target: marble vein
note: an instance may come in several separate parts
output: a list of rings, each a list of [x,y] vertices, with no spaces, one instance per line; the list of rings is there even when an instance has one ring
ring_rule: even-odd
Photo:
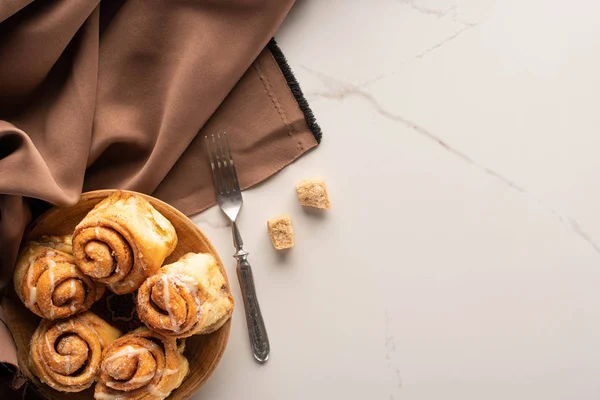
[[[390,120],[401,123],[401,124],[424,137],[432,141],[450,153],[467,163],[489,175],[501,181],[505,184],[519,192],[526,192],[522,187],[492,169],[477,162],[468,155],[452,146],[441,138],[418,124],[398,114],[393,113],[385,109],[373,95],[359,86],[346,82],[340,81],[331,77],[315,71],[303,66],[303,68],[318,77],[328,90],[327,91],[308,93],[309,97],[327,98],[338,100],[342,100],[350,96],[359,97],[367,101],[378,114]]]
[[[573,218],[573,217],[562,214],[552,207],[550,207],[541,200],[533,196],[529,193],[530,197],[534,198],[538,203],[541,208],[548,211],[555,217],[566,227],[581,239],[583,239],[596,253],[600,255],[600,246],[593,239],[581,226],[577,219]]]
[[[462,151],[452,146],[441,138],[418,124],[400,115],[386,110],[373,95],[364,89],[364,84],[360,86],[339,80],[301,65],[301,67],[317,77],[325,87],[325,91],[306,93],[309,99],[321,98],[341,101],[349,97],[358,97],[366,100],[377,113],[385,118],[399,123],[438,145],[451,154],[466,163],[501,182],[514,190],[535,200],[562,223],[581,239],[587,242],[596,253],[600,255],[600,247],[589,234],[585,232],[575,218],[561,214],[554,209],[545,205],[537,198],[520,185],[496,171],[478,162]]]
[[[388,73],[380,74],[361,83],[359,87],[367,87],[381,80],[395,75],[401,71],[403,67],[416,61],[421,59],[428,54],[440,48],[456,39],[467,31],[477,26],[481,22],[467,22],[456,19],[452,20],[459,23],[463,26],[451,35],[425,49],[408,59],[398,64],[394,70]]]
[[[395,383],[394,391],[398,393],[398,389],[402,389],[402,379],[401,375],[400,370],[396,364],[393,360],[394,357],[393,354],[396,350],[395,337],[391,333],[390,325],[391,323],[391,318],[387,308],[384,309],[385,321],[385,345],[387,365],[388,369],[393,372],[394,379]],[[394,399],[394,394],[390,392],[390,398]]]
[[[415,55],[414,59],[421,59],[426,55],[440,48],[456,39],[464,33],[469,30],[475,27],[479,23],[475,22],[477,23],[472,23],[466,24],[460,29],[451,35],[439,42],[430,47]]]
[[[430,8],[420,5],[413,0],[400,0],[399,2],[408,6],[413,10],[422,14],[427,15],[435,16],[441,18],[447,15],[456,9],[456,5],[453,5],[446,9],[442,10],[434,9]]]
[[[420,4],[414,0],[399,0],[399,3],[407,6],[414,11],[426,16],[433,16],[441,19],[450,16],[451,21],[462,25],[468,27],[473,27],[476,23],[471,22],[463,20],[459,18],[458,7],[456,4],[452,5],[447,8],[443,9],[436,9],[427,7]]]
[[[570,226],[575,233],[584,240],[594,249],[596,253],[600,254],[600,246],[592,239],[590,235],[583,230],[577,220],[568,216],[567,219]]]

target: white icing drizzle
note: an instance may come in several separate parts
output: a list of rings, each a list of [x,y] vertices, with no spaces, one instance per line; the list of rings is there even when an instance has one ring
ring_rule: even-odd
[[[178,373],[179,372],[179,368],[175,368],[177,369],[165,369],[164,374],[162,375],[167,376],[174,375]]]
[[[155,374],[149,374],[141,376],[137,377],[134,377],[128,381],[129,383],[134,384],[145,382],[153,378]]]
[[[54,292],[54,275],[53,268],[56,267],[56,263],[52,260],[49,258],[56,253],[52,252],[48,252],[47,255],[48,274],[50,285],[50,292]],[[50,317],[53,318],[54,316],[54,310],[53,303],[51,308],[50,306]]]
[[[37,301],[37,289],[35,285],[35,282],[33,282],[33,273],[34,267],[33,269],[34,260],[30,258],[29,262],[29,266],[27,276],[27,285],[29,285],[29,293],[28,306],[31,308]]]
[[[128,345],[114,353],[110,357],[106,358],[104,362],[108,363],[109,362],[116,359],[124,356],[127,357],[132,357],[148,350],[144,349],[137,349],[132,346]]]
[[[168,277],[167,275],[163,275],[161,279],[163,283],[163,301],[164,301],[167,313],[168,313],[171,324],[171,325],[174,329],[176,327],[176,323],[173,316],[170,304],[170,293],[168,283]]]
[[[69,375],[71,373],[71,369],[70,356],[65,356],[65,370],[67,375]]]
[[[173,275],[181,282],[181,284],[185,286],[192,295],[196,296],[198,291],[198,284],[195,278],[189,275],[183,274],[175,274],[177,275]]]
[[[199,320],[202,310],[202,305],[200,300],[199,297],[195,297],[196,308],[196,312]]]
[[[37,289],[35,286],[31,286],[29,292],[30,297],[29,302],[30,306],[33,307],[33,306],[37,301]]]
[[[95,235],[96,239],[100,239],[100,236],[99,227],[95,227]]]
[[[76,312],[76,309],[74,297],[76,293],[76,287],[75,280],[71,280],[70,283],[70,298],[72,299],[71,302],[70,307],[69,307],[71,312],[74,313]]]
[[[200,299],[198,295],[198,291],[199,289],[197,280],[193,277],[189,275],[185,274],[177,274],[173,276],[186,288],[194,298],[196,306],[196,312],[197,318],[199,321],[202,312],[201,303]]]
[[[154,374],[148,374],[146,375],[141,376],[137,377],[134,377],[127,381],[127,383],[132,384],[136,384],[148,381],[154,377]],[[122,382],[114,382],[108,381],[110,382],[106,382],[106,386],[113,388]]]

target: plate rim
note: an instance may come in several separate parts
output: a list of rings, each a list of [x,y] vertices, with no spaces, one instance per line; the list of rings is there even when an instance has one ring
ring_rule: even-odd
[[[26,226],[21,243],[34,238],[35,229],[44,220],[84,201],[94,201],[98,198],[98,202],[118,191],[134,194],[142,197],[151,203],[156,209],[155,204],[168,209],[199,235],[205,243],[209,251],[215,258],[220,269],[223,274],[228,285],[231,286],[223,261],[212,243],[200,228],[187,216],[175,207],[162,200],[147,194],[125,189],[102,189],[83,192],[77,202],[72,205],[63,207],[53,206],[39,215]],[[181,392],[177,398],[183,400],[188,399],[198,391],[214,373],[223,356],[228,345],[231,331],[231,322],[232,316],[225,324],[212,334],[220,332],[220,339],[218,343],[218,352],[199,377],[197,382],[185,393]],[[49,400],[55,400],[52,396],[53,389],[42,383],[31,372],[28,364],[30,345],[27,341],[26,349],[20,349],[13,335],[13,341],[17,350],[17,357],[19,373],[23,372],[28,381],[33,384],[35,391],[43,397]],[[10,280],[6,287],[6,292],[1,301],[3,311],[8,328],[16,322],[16,313],[8,311],[16,306],[11,302],[21,303],[14,290],[12,275]],[[194,372],[190,370],[189,374],[185,377],[182,383],[191,378]],[[173,391],[176,393],[178,388]]]

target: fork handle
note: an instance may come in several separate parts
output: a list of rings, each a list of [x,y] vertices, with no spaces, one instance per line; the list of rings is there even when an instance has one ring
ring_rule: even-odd
[[[237,272],[244,302],[247,325],[251,345],[254,357],[259,362],[263,363],[267,361],[270,353],[270,345],[266,329],[257,298],[251,266],[246,259],[247,255],[246,253],[242,259],[238,258]]]

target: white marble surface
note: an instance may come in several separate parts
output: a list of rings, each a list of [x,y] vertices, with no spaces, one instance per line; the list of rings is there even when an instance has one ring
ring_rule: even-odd
[[[271,361],[260,367],[250,354],[239,288],[235,283],[236,308],[230,344],[215,374],[193,399],[303,400],[308,399],[430,400],[559,399],[597,400],[600,396],[600,117],[600,3],[596,1],[508,0],[368,1],[299,0],[277,37],[308,97],[325,135],[321,146],[263,184],[245,192],[245,207],[239,221],[251,259],[272,346]],[[325,214],[303,212],[295,197],[294,182],[319,174],[328,180],[334,210]],[[236,283],[231,237],[218,208],[195,217],[227,261],[230,278]],[[273,251],[266,232],[266,219],[281,213],[292,214],[297,246],[285,256]]]

